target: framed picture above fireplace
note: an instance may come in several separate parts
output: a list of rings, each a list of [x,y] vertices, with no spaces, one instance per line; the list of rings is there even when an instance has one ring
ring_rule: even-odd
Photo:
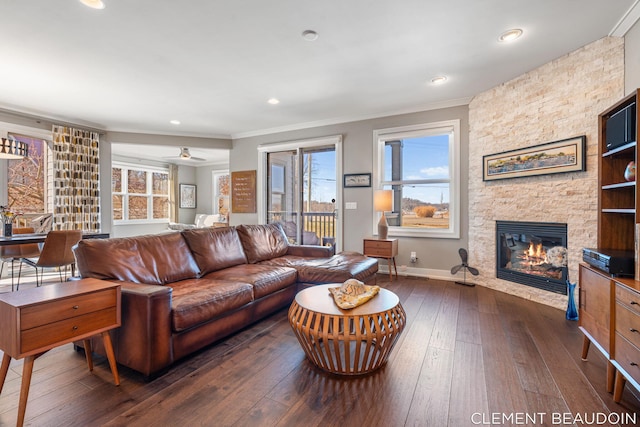
[[[580,171],[586,171],[586,135],[575,137],[524,148],[483,156],[483,180],[486,181],[511,178]]]

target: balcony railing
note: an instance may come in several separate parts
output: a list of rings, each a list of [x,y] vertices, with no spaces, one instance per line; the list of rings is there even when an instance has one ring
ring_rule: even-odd
[[[336,231],[336,221],[334,212],[304,212],[301,214],[304,227],[303,226],[302,240],[299,244],[324,244],[332,238],[335,243]],[[296,243],[297,229],[296,225],[297,221],[297,213],[290,211],[272,211],[268,213],[267,223],[281,223],[286,234],[293,243]]]

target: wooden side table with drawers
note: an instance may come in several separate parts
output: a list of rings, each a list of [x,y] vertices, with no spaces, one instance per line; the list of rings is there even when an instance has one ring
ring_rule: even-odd
[[[37,358],[52,348],[83,339],[89,370],[93,370],[93,364],[89,337],[102,334],[105,349],[115,384],[119,386],[119,378],[111,339],[108,331],[121,325],[121,290],[119,284],[93,279],[80,280],[43,286],[0,295],[0,349],[3,353],[2,364],[0,368],[0,392],[2,391],[11,359],[25,358],[23,370],[17,421],[18,427],[23,425],[34,362]]]
[[[384,258],[388,260],[390,280],[393,280],[391,263],[393,262],[393,266],[395,270],[396,280],[398,276],[395,258],[398,254],[398,239],[364,239],[363,246],[363,254],[367,256],[378,258]]]
[[[620,402],[625,385],[628,381],[636,390],[640,390],[640,289],[639,282],[631,279],[615,279],[615,316],[612,329],[614,345],[612,362],[616,369],[614,396],[614,402]]]

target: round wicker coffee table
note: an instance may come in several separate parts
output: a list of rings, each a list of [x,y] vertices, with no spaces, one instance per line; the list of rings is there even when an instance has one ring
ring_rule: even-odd
[[[332,287],[339,287],[340,283],[314,286],[303,290],[297,294],[288,312],[289,322],[308,359],[318,367],[328,372],[343,375],[359,375],[371,372],[379,368],[386,362],[406,323],[406,315],[396,294],[383,288],[374,298],[362,305],[350,310],[340,309],[335,303],[328,289]]]

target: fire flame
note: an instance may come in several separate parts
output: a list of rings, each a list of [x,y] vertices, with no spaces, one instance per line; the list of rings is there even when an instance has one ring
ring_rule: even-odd
[[[528,249],[524,251],[525,259],[529,261],[530,265],[539,264],[543,264],[546,260],[546,253],[541,243],[530,242]]]

